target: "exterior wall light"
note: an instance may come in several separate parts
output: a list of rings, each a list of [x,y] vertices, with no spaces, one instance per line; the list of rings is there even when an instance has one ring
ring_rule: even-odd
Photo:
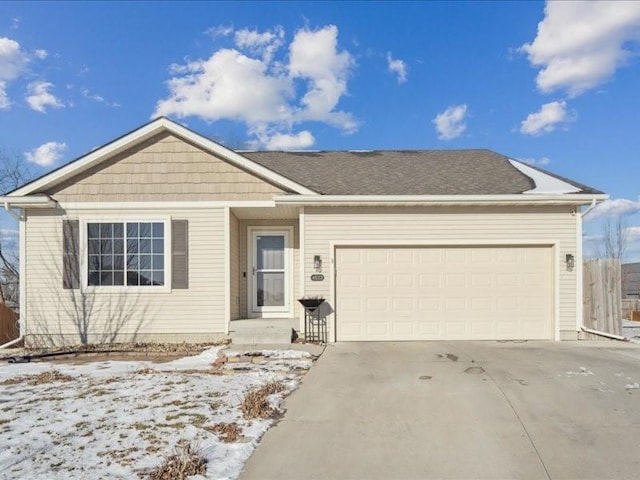
[[[573,254],[566,254],[565,260],[566,262],[566,267],[568,271],[572,271],[574,269],[575,263],[575,259]]]
[[[315,255],[314,258],[314,263],[313,263],[315,271],[317,272],[321,272],[322,268],[322,261],[320,255]]]

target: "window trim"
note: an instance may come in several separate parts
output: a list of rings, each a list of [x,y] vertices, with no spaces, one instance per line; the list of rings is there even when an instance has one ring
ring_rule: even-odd
[[[171,234],[171,217],[163,217],[155,215],[151,216],[147,215],[126,214],[124,215],[101,215],[83,216],[79,218],[80,224],[80,234],[79,238],[80,246],[80,275],[81,291],[84,293],[110,294],[119,293],[162,293],[171,292],[171,259],[172,255]],[[87,228],[89,223],[122,223],[126,224],[128,222],[148,222],[163,223],[164,227],[164,272],[165,284],[161,286],[129,286],[125,285],[113,286],[94,286],[88,285],[88,232]]]

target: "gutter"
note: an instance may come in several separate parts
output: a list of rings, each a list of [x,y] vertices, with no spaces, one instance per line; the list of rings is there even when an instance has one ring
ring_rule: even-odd
[[[24,334],[22,331],[21,324],[23,324],[19,321],[20,330],[20,334],[18,338],[4,344],[0,345],[0,349],[3,349],[11,346],[17,343],[18,343],[24,339]]]
[[[274,197],[276,204],[305,206],[306,205],[331,206],[368,205],[458,205],[533,204],[556,204],[585,205],[600,200],[605,200],[609,198],[607,194],[597,195],[571,194],[516,194],[512,195],[279,195]]]

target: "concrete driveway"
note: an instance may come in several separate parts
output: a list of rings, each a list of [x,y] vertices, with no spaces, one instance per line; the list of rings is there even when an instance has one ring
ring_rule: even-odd
[[[286,414],[278,425],[269,430],[245,467],[240,479],[561,479],[640,479],[640,346],[613,342],[501,342],[414,342],[408,343],[342,343],[328,346],[299,389],[285,402]]]

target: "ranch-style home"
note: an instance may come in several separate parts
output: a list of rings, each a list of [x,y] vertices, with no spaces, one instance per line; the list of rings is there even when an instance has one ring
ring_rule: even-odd
[[[253,326],[284,320],[304,336],[305,313],[297,298],[322,296],[328,341],[491,340],[524,339],[557,340],[580,338],[582,314],[582,208],[607,198],[602,192],[487,150],[236,152],[165,118],[159,118],[1,197],[4,207],[20,219],[20,306],[22,332],[29,345],[117,341],[207,341],[229,336],[242,322],[251,321]]]

